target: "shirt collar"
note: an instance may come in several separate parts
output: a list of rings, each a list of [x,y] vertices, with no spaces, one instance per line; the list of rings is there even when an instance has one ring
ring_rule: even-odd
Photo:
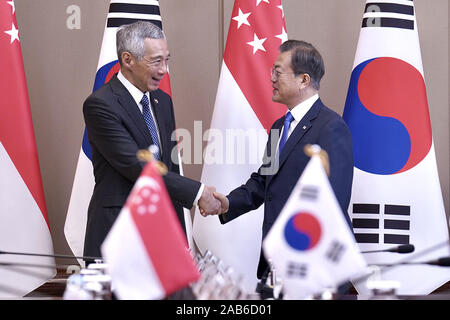
[[[127,79],[125,77],[121,71],[120,70],[117,76],[117,77],[125,87],[132,96],[138,106],[140,106],[140,103],[144,94],[141,90],[136,87]],[[149,99],[149,96],[148,91],[145,93]]]
[[[313,96],[302,102],[296,106],[291,110],[290,111],[295,121],[299,122],[305,115],[319,98],[318,94],[313,95]]]

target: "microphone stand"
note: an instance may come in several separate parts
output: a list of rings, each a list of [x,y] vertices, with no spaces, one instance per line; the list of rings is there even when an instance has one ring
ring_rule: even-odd
[[[50,265],[42,264],[27,263],[13,262],[0,262],[0,267],[23,267],[42,268],[55,269],[60,268],[64,268],[69,266],[71,265],[59,264]]]
[[[361,251],[362,254],[376,253],[387,252],[393,253],[406,254],[414,252],[415,248],[414,249],[414,245],[400,245],[392,248],[379,250]]]
[[[0,250],[0,255],[4,254],[15,255],[29,256],[48,257],[58,258],[71,259],[79,259],[95,261],[101,261],[104,259],[101,257],[81,256],[77,256],[58,254],[52,254],[54,255],[48,254],[27,253],[21,252],[14,252],[4,251]]]
[[[272,288],[266,284],[270,271],[270,266],[268,266],[264,272],[260,280],[257,285],[256,292],[260,294],[262,300],[268,299],[270,298],[274,298],[273,288]]]
[[[409,256],[395,264],[383,265],[382,264],[379,270],[380,274],[389,270],[397,266],[404,264],[406,264],[412,260],[420,257],[434,251],[439,249],[444,246],[449,245],[449,240],[445,241],[420,251],[415,254]],[[370,273],[352,280],[351,281],[354,285],[358,284],[363,281],[367,280],[372,274],[373,273]]]

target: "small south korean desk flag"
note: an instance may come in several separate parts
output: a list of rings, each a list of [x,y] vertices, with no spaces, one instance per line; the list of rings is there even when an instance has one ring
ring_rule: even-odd
[[[283,290],[286,299],[303,299],[318,293],[327,288],[334,287],[356,276],[363,274],[367,267],[333,192],[319,156],[320,146],[313,146],[314,153],[272,228],[263,242],[263,248],[266,258],[271,260],[274,267],[283,284]]]

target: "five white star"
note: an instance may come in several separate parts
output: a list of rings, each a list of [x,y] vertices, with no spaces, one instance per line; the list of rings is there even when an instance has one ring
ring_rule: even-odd
[[[152,192],[149,188],[145,188],[139,191],[141,192],[132,200],[134,205],[136,205],[136,211],[139,215],[152,214],[156,213],[158,208],[157,204],[160,200],[160,196],[156,193],[152,193]],[[144,203],[144,199],[146,200]]]
[[[240,7],[237,15],[231,19],[237,21],[237,30],[244,24],[251,27],[250,22],[249,24],[248,17],[253,13],[251,12],[243,13]],[[247,42],[247,44],[253,47],[253,55],[259,50],[266,52],[266,50],[262,44],[268,39],[266,38],[259,39],[255,32],[253,41]],[[281,34],[275,35],[275,37],[281,40],[281,44],[288,40],[288,35],[283,25],[282,29]],[[256,0],[256,8],[261,2],[265,2],[269,4],[269,0]],[[282,5],[275,6],[280,9],[283,19],[284,17],[284,10]]]
[[[5,31],[5,33],[9,34],[11,37],[11,45],[16,39],[20,42],[18,29],[16,29],[15,25],[14,27],[14,23],[12,23],[12,29],[8,31]]]
[[[275,36],[280,39],[282,43],[283,43],[288,40],[288,36],[284,27],[282,27],[282,33],[278,35]]]
[[[264,41],[268,38],[258,39],[258,38],[256,34],[255,32],[254,36],[254,40],[250,42],[248,42],[246,43],[253,47],[253,54],[254,54],[259,50],[266,51],[263,45]]]
[[[251,12],[247,13],[244,14],[239,7],[239,12],[238,16],[233,17],[232,19],[238,22],[238,28],[237,26],[238,30],[242,24],[246,24],[246,25],[250,26],[248,19],[249,15],[251,15]]]
[[[7,1],[8,4],[12,6],[12,12],[14,15],[15,11],[15,7],[14,0],[10,1]]]
[[[258,6],[262,1],[268,3],[269,3],[269,0],[257,0],[256,6]]]
[[[276,6],[281,10],[282,14],[283,19],[284,17],[284,10],[282,5],[278,5],[280,6]]]

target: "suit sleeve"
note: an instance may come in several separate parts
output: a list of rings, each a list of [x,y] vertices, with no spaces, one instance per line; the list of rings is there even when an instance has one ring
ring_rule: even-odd
[[[219,215],[220,222],[224,224],[248,212],[256,209],[264,203],[265,186],[265,176],[260,174],[261,169],[257,172],[252,173],[248,181],[243,185],[231,191],[227,197],[229,201],[229,210],[224,214]]]
[[[137,159],[136,154],[139,148],[134,140],[121,122],[121,119],[108,108],[108,103],[102,99],[91,96],[85,102],[83,106],[83,112],[90,143],[95,147],[111,166],[125,178],[134,183],[139,176],[143,168],[144,164]]]
[[[264,154],[263,163],[257,172],[252,173],[250,177],[246,183],[230,192],[227,197],[229,201],[229,209],[226,214],[219,215],[220,222],[224,224],[248,212],[258,208],[265,202],[265,193],[266,179],[269,173],[267,172],[271,172],[272,162],[271,152],[272,148],[271,142],[272,133],[275,129],[274,128],[279,127],[279,121],[276,121],[272,127],[269,135],[268,140]]]
[[[182,206],[189,209],[192,208],[193,204],[198,192],[201,185],[199,182],[169,171],[163,178],[165,184],[170,197],[175,200],[179,202]]]
[[[349,222],[349,218],[347,212],[350,201],[352,186],[354,165],[353,158],[353,146],[351,133],[348,127],[342,119],[332,120],[322,131],[319,140],[319,145],[328,152],[330,167],[330,175],[329,177],[330,183],[347,221]]]
[[[171,198],[179,203],[184,207],[189,209],[192,208],[193,204],[201,185],[201,183],[183,176],[179,174],[180,170],[179,166],[177,162],[172,161],[173,157],[178,158],[177,140],[172,138],[176,128],[175,122],[175,118],[172,100],[168,95],[164,95],[164,98],[168,100],[166,104],[169,106],[170,115],[169,120],[166,124],[168,131],[168,136],[171,137],[169,144],[170,148],[171,158],[169,168],[170,166],[170,171],[163,177],[167,190]]]

